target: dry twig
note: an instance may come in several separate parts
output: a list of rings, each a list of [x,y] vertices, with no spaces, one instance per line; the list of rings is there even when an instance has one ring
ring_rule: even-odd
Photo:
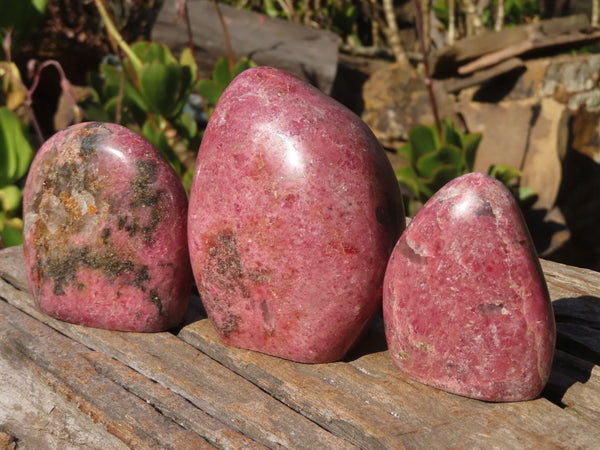
[[[401,44],[401,40],[397,24],[396,16],[394,8],[393,0],[382,0],[383,8],[387,24],[387,35],[388,41],[397,62],[409,62]]]

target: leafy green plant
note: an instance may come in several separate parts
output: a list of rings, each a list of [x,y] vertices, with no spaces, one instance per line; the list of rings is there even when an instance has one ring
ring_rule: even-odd
[[[538,197],[535,191],[530,188],[518,185],[522,174],[520,170],[512,166],[502,164],[500,165],[494,165],[489,168],[488,174],[497,179],[510,189],[513,195],[517,200],[522,209],[532,206]]]
[[[409,134],[409,141],[398,150],[399,155],[408,162],[396,170],[397,179],[402,188],[408,215],[413,216],[427,200],[449,181],[462,175],[473,171],[476,153],[482,137],[481,133],[464,133],[457,129],[449,119],[441,120],[441,134],[439,134],[435,125],[430,127],[419,125],[413,128]],[[520,170],[509,165],[494,165],[489,168],[488,174],[502,182],[510,190],[522,209],[530,206],[537,200],[537,195],[532,189],[518,185],[521,175]]]
[[[99,74],[91,77],[90,82],[94,90],[94,101],[83,106],[88,119],[121,123],[141,134],[157,147],[178,173],[182,173],[182,163],[176,151],[180,148],[188,148],[194,141],[198,133],[198,127],[191,115],[182,111],[192,91],[197,68],[188,48],[184,49],[178,61],[164,44],[146,41],[141,41],[131,46],[126,45],[128,59],[121,64],[102,63]]]
[[[17,183],[25,176],[33,157],[33,150],[30,144],[27,129],[17,115],[4,105],[0,110],[0,243],[0,247],[18,245],[22,243],[22,220],[19,216],[23,193],[22,189]]]
[[[196,84],[196,92],[205,100],[205,104],[207,108],[207,115],[210,116],[218,100],[224,91],[234,78],[246,69],[257,66],[254,62],[247,58],[243,58],[236,62],[232,71],[228,57],[222,57],[217,60],[214,68],[211,79],[200,79]]]
[[[461,175],[472,171],[476,152],[481,139],[481,133],[463,133],[454,126],[450,120],[441,120],[441,134],[438,133],[436,126],[429,127],[421,125],[414,127],[409,134],[409,141],[397,151],[408,163],[396,170],[396,175],[400,184],[408,194],[405,198],[409,214],[413,212],[418,206],[426,201],[447,182]]]
[[[110,17],[102,0],[94,0],[111,39],[115,44],[115,52],[124,55],[120,58],[107,59],[101,66],[99,74],[91,74],[90,81],[94,91],[93,100],[83,106],[87,119],[120,123],[141,134],[155,146],[171,164],[182,178],[185,187],[189,189],[195,159],[201,138],[201,123],[208,118],[220,96],[234,77],[244,70],[255,65],[252,61],[246,58],[234,62],[230,53],[217,61],[211,79],[198,79],[198,68],[193,55],[192,43],[182,51],[178,60],[165,44],[144,40],[131,45],[125,42]],[[196,116],[190,95],[197,93],[203,99],[202,104],[205,117],[202,121]]]
[[[404,192],[404,199],[408,215],[412,216],[436,192],[449,181],[473,170],[476,153],[482,137],[481,133],[463,133],[455,127],[451,121],[440,119],[431,80],[426,47],[424,41],[422,18],[419,1],[411,0],[415,12],[416,27],[422,55],[425,75],[425,82],[428,91],[430,104],[434,118],[434,125],[430,127],[420,125],[413,128],[409,134],[409,141],[397,151],[408,162],[396,170],[396,176]],[[535,201],[536,195],[532,190],[518,185],[521,174],[519,170],[507,165],[490,166],[489,174],[502,182],[510,189],[522,208],[530,205]]]
[[[49,66],[53,66],[59,72],[61,89],[70,99],[76,115],[77,109],[69,80],[65,76],[61,66],[55,60],[48,60],[38,65],[35,60],[29,67],[33,72],[31,86],[25,86],[17,65],[10,60],[11,56],[10,46],[6,44],[5,49],[6,61],[0,61],[0,248],[16,245],[22,243],[22,230],[21,205],[23,194],[23,180],[32,160],[34,151],[30,141],[28,125],[35,131],[39,143],[43,143],[43,136],[32,108],[33,95],[38,86],[42,71]],[[5,42],[10,41],[9,37]]]
[[[119,61],[102,63],[99,74],[90,76],[90,82],[95,92],[93,101],[83,106],[88,119],[121,123],[142,135],[158,149],[180,175],[192,169],[195,152],[188,150],[199,145],[199,134],[198,125],[192,116],[184,110],[197,79],[197,67],[191,48],[184,48],[178,60],[165,44],[149,41],[141,41],[131,45],[126,43],[117,29],[106,9],[102,0],[94,1],[103,20],[110,38],[115,44],[115,52],[121,51],[124,56]]]
[[[19,70],[15,63],[7,61],[0,61],[0,105],[4,105],[13,112],[22,109],[22,105],[27,101],[27,90],[22,82]]]

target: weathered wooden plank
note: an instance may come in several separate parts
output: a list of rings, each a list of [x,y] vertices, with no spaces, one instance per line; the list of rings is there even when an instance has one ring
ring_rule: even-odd
[[[440,49],[435,53],[431,55],[431,65],[434,76],[444,76],[453,75],[460,66],[459,72],[465,73],[491,65],[507,58],[521,54],[529,50],[534,49],[598,39],[598,34],[594,32],[589,32],[589,18],[583,14],[573,16],[559,17],[533,23],[521,25],[496,31],[491,31],[459,40],[455,44]],[[461,65],[470,61],[470,64]]]
[[[208,319],[194,321],[182,329],[179,336],[213,357],[292,407],[301,411],[313,420],[334,433],[348,437],[359,446],[367,448],[396,448],[400,446],[425,446],[429,447],[506,445],[518,447],[524,442],[530,441],[550,447],[565,446],[590,446],[600,438],[600,433],[587,431],[592,424],[570,414],[543,398],[528,402],[508,404],[491,404],[456,396],[428,387],[403,377],[394,367],[386,351],[366,354],[349,363],[303,365],[257,353],[225,346],[219,340]]]
[[[545,395],[557,403],[563,405],[566,411],[573,412],[584,417],[593,423],[599,423],[600,419],[600,367],[591,363],[557,349],[554,362],[552,374],[545,391]]]
[[[392,447],[433,447],[497,445],[512,447],[527,447],[527,441],[536,447],[591,447],[600,437],[596,424],[599,412],[600,384],[598,366],[558,350],[551,379],[543,397],[533,401],[510,404],[491,404],[463,398],[433,389],[403,377],[394,367],[387,354],[381,328],[375,328],[365,347],[359,347],[346,362],[318,365],[303,365],[257,353],[227,347],[219,341],[209,321],[203,317],[195,298],[188,318],[190,323],[181,330],[178,336],[204,352],[198,352],[169,333],[150,335],[111,332],[74,326],[50,319],[33,308],[26,286],[20,247],[0,252],[0,288],[0,296],[7,297],[21,309],[91,347],[124,362],[138,372],[137,377],[126,373],[132,370],[103,359],[93,360],[95,369],[150,403],[158,405],[159,394],[145,385],[144,379],[159,381],[157,387],[178,393],[190,402],[224,421],[231,420],[233,428],[267,436],[266,446],[300,446],[298,441],[279,442],[270,429],[276,424],[257,429],[252,425],[245,428],[236,422],[248,419],[260,421],[265,413],[265,406],[240,408],[231,397],[241,396],[238,402],[251,401],[248,393],[237,391],[237,377],[222,376],[223,367],[206,357],[205,353],[253,383],[243,380],[248,388],[282,406],[268,395],[263,395],[262,389],[326,429],[362,447],[375,448]],[[573,337],[578,345],[593,349],[592,340],[598,337],[600,274],[542,260],[559,326],[582,322],[588,327],[583,335],[567,330],[563,335]],[[162,402],[168,417],[182,417],[176,403]],[[320,436],[322,447],[349,446],[349,442],[327,440]],[[277,423],[286,434],[300,430],[284,420]],[[315,446],[310,436],[303,436],[305,446]],[[218,379],[216,387],[204,378]],[[269,402],[268,414],[278,414],[277,407],[271,411]],[[547,398],[563,407],[552,404]]]
[[[503,447],[520,447],[519,442],[525,438],[532,439],[536,446],[547,447],[541,443],[546,442],[549,448],[557,446],[570,446],[569,439],[564,439],[565,435],[586,433],[586,427],[594,426],[598,410],[596,404],[600,396],[600,381],[592,374],[599,369],[590,362],[577,359],[559,350],[556,353],[550,382],[542,397],[533,401],[507,404],[496,404],[473,401],[457,405],[445,404],[445,397],[456,398],[456,396],[441,393],[432,400],[432,390],[420,384],[421,394],[421,403],[431,403],[431,407],[438,408],[452,413],[448,426],[432,428],[435,437],[417,434],[410,436],[422,446],[426,445],[428,439],[439,442],[441,447],[456,446],[464,441],[459,436],[461,432],[467,435],[476,429],[481,431],[482,436],[476,439],[484,439],[488,442],[502,442]],[[398,377],[394,365],[381,359],[384,353],[373,353],[361,357],[350,363],[365,372],[382,379],[393,380]],[[474,410],[475,414],[465,414],[465,411],[473,407],[473,402],[480,405],[480,409]],[[568,429],[568,423],[577,423],[578,431]],[[563,405],[562,409],[550,404],[547,399],[558,405]],[[444,437],[442,430],[447,428],[448,435]],[[545,436],[544,441],[539,441],[539,434]],[[473,440],[473,445],[482,443]],[[592,439],[598,439],[597,432]],[[412,382],[416,387],[420,383]]]
[[[519,43],[515,45],[504,48],[496,52],[484,55],[477,59],[458,68],[458,74],[468,74],[494,65],[506,59],[522,55],[533,50],[538,50],[571,44],[596,41],[600,38],[600,31],[594,31],[592,32],[566,34],[554,36],[533,36],[525,41]]]
[[[549,289],[553,301],[563,298],[572,298],[584,296],[591,296],[600,298],[600,273],[592,270],[574,267],[547,260],[541,260],[541,264]]]
[[[196,407],[230,427],[268,447],[319,448],[352,447],[349,443],[329,433],[303,416],[283,404],[254,385],[170,333],[126,333],[83,327],[62,322],[47,316],[36,309],[28,290],[18,289],[26,285],[23,268],[22,249],[17,248],[0,251],[0,296],[31,316],[90,348],[103,353],[123,363],[148,378],[155,381],[189,401]]]
[[[107,448],[118,450],[128,448],[123,442],[108,432],[101,423],[95,423],[92,418],[78,410],[76,406],[46,383],[42,383],[34,364],[24,364],[21,358],[6,350],[4,332],[1,333],[0,341],[0,448],[58,449],[81,448],[103,450]]]
[[[591,270],[572,267],[558,263],[542,260],[542,264],[552,300],[557,326],[557,348],[600,366],[600,273]]]
[[[485,83],[486,82],[496,77],[515,71],[525,69],[525,64],[520,58],[510,58],[490,68],[480,70],[469,76],[461,77],[455,77],[449,78],[443,81],[443,86],[445,91],[451,93],[455,93],[463,89]]]
[[[170,418],[184,427],[206,437],[209,442],[220,448],[243,449],[257,449],[264,448],[258,442],[254,441],[235,431],[197,408],[189,401],[125,365],[115,360],[97,356],[103,354],[95,351],[87,358],[97,370],[140,398],[157,408],[162,414]]]
[[[149,404],[132,394],[97,371],[87,358],[108,359],[105,355],[90,350],[84,346],[62,335],[4,302],[0,302],[0,323],[5,324],[0,332],[0,354],[21,372],[29,373],[36,380],[32,385],[42,384],[73,405],[80,415],[87,416],[121,441],[120,445],[111,440],[116,447],[143,448],[182,448],[190,444],[193,448],[214,448],[196,434],[184,428],[161,414]],[[106,448],[106,443],[96,442],[97,448]],[[70,444],[74,443],[72,438],[68,438]]]
[[[286,70],[314,84],[326,93],[330,93],[336,75],[337,67],[339,38],[334,33],[238,9],[222,4],[220,6],[227,25],[233,51],[236,58],[245,56],[251,58],[260,65],[269,65]],[[215,63],[218,58],[227,54],[222,29],[213,2],[209,0],[188,0],[187,4],[194,37],[195,53],[201,75],[205,77],[211,74]],[[175,0],[166,0],[153,28],[152,38],[164,43],[177,53],[188,45],[188,38],[184,23],[174,24]]]

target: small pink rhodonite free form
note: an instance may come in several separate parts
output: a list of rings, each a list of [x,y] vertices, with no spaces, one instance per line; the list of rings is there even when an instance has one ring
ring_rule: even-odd
[[[395,247],[385,275],[383,302],[384,321],[390,354],[397,367],[408,376],[423,383],[460,395],[490,401],[515,401],[531,399],[539,395],[550,375],[556,335],[553,312],[547,288],[532,241],[517,204],[509,190],[498,181],[484,174],[471,173],[451,181],[433,196],[412,220]]]
[[[180,181],[173,169],[151,144],[135,133],[119,125],[93,122],[74,125],[57,133],[44,143],[35,158],[27,178],[24,199],[24,251],[28,280],[36,304],[44,312],[58,319],[77,324],[114,330],[149,332],[164,330],[180,324],[188,306],[192,280],[186,233],[187,198]]]

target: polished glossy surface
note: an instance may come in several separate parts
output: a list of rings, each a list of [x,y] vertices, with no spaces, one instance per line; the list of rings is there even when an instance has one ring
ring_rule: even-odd
[[[303,362],[338,361],[356,341],[380,305],[383,275],[390,252],[405,223],[398,185],[386,155],[366,125],[349,110],[306,83],[282,71],[262,67],[243,72],[229,87],[219,101],[204,136],[198,157],[191,195],[188,233],[193,270],[203,303],[221,338],[229,344]]]
[[[186,224],[187,198],[178,177],[169,165],[148,142],[128,129],[115,124],[86,123],[75,125],[57,133],[41,147],[31,167],[26,184],[24,203],[24,248],[28,279],[36,303],[42,311],[61,320],[89,326],[126,331],[160,331],[175,326],[182,320],[188,305],[192,279],[187,248]]]
[[[426,384],[461,395],[491,401],[511,401],[531,399],[537,396],[543,388],[550,374],[555,340],[554,318],[545,281],[527,229],[514,198],[501,183],[483,174],[472,173],[451,181],[427,202],[411,222],[395,247],[385,275],[383,308],[389,351],[396,365],[407,375]]]

